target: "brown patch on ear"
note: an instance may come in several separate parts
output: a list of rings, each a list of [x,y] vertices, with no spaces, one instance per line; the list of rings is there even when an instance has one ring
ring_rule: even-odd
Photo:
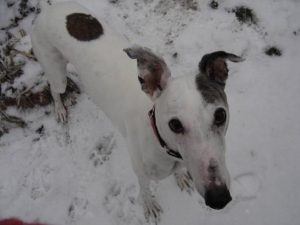
[[[221,83],[227,80],[228,76],[228,68],[224,58],[218,58],[213,61],[208,63],[206,70],[206,73],[212,81],[216,81]]]
[[[222,51],[217,51],[203,56],[199,64],[199,69],[201,73],[209,78],[209,80],[214,81],[219,84],[224,86],[226,81],[228,77],[228,70],[227,66],[226,61],[227,60],[234,62],[240,62],[244,60],[244,59],[236,55]]]
[[[195,82],[198,89],[202,95],[205,101],[209,103],[213,103],[217,101],[223,101],[227,105],[226,95],[224,91],[226,81],[228,77],[228,70],[226,60],[233,62],[240,62],[244,60],[244,59],[236,55],[222,51],[217,51],[203,56],[199,64],[199,69],[200,73],[196,77]]]
[[[132,48],[123,49],[131,59],[137,59],[137,64],[139,72],[138,77],[139,81],[141,85],[141,89],[153,99],[159,96],[161,92],[166,86],[168,80],[170,76],[170,72],[166,64],[163,59],[154,54],[150,49],[137,46],[133,46]]]
[[[144,81],[141,85],[142,86],[142,90],[151,95],[151,96],[154,94],[155,90],[159,89],[161,91],[162,89],[160,85],[161,79],[161,78],[163,71],[162,67],[158,64],[159,65],[149,65],[147,69],[143,70],[142,69],[140,74]]]
[[[71,36],[80,41],[89,41],[94,40],[100,37],[103,33],[103,28],[99,21],[97,19],[90,15],[81,13],[75,13],[68,15],[66,18],[66,24],[67,30]]]

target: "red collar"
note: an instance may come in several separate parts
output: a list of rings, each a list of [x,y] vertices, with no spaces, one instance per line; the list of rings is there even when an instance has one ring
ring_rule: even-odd
[[[177,151],[175,151],[168,147],[167,143],[163,140],[159,133],[158,129],[156,125],[155,110],[155,106],[153,106],[153,107],[148,113],[149,118],[150,120],[151,126],[154,132],[154,133],[158,140],[162,148],[166,149],[167,154],[169,154],[169,155],[179,159],[183,159],[182,158],[181,154]]]

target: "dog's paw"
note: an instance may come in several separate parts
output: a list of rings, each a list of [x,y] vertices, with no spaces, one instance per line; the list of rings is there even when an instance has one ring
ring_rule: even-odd
[[[176,171],[174,174],[175,179],[177,184],[181,191],[187,191],[190,195],[194,190],[194,184],[192,179],[190,175],[187,171],[183,170],[179,170],[181,171]]]
[[[62,123],[66,123],[67,121],[67,111],[65,107],[62,103],[56,103],[55,106],[55,112],[57,121]]]
[[[148,223],[150,222],[156,224],[156,225],[160,222],[161,218],[161,213],[163,213],[163,211],[161,207],[154,197],[155,196],[151,196],[149,197],[143,198],[143,206],[145,218]]]

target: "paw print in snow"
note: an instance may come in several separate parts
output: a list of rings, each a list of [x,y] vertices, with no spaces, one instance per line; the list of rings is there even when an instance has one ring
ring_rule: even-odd
[[[100,165],[101,165],[106,161],[108,161],[113,149],[115,146],[115,141],[113,138],[113,134],[109,134],[111,135],[105,136],[103,137],[97,145],[94,150],[90,155],[89,159],[92,161],[94,166],[97,167]]]
[[[25,186],[29,187],[30,191],[30,195],[31,199],[35,200],[40,198],[44,196],[48,193],[51,188],[51,184],[50,177],[52,175],[53,169],[48,166],[43,166],[45,167],[34,169],[34,170],[30,172],[30,174],[25,177],[26,181],[25,182]]]
[[[261,183],[258,177],[255,173],[251,172],[247,172],[241,174],[234,177],[232,181],[232,190],[237,200],[251,200],[256,198],[258,193],[261,188]]]
[[[117,181],[113,181],[107,189],[107,193],[103,201],[103,205],[108,214],[110,214],[114,218],[115,224],[144,224],[144,219],[142,213],[137,215],[137,210],[141,208],[136,204],[136,185],[131,185],[127,186]]]
[[[74,197],[68,209],[68,215],[72,221],[73,220],[80,219],[87,211],[87,209],[89,204],[88,200],[82,198],[76,197]]]

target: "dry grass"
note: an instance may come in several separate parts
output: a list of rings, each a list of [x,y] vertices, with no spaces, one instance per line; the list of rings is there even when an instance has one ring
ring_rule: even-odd
[[[37,106],[45,106],[51,103],[53,99],[52,98],[49,85],[46,85],[43,89],[42,91],[36,92],[35,93],[30,90],[27,91],[20,94],[20,96],[16,97],[9,97],[3,96],[5,97],[0,98],[0,110],[6,110],[8,106],[9,107],[15,106],[16,107],[21,110],[24,110],[33,108]],[[76,83],[69,78],[67,80],[67,87],[66,91],[62,96],[63,100],[67,99],[71,94],[73,98],[75,93],[79,95],[80,91]]]
[[[11,24],[6,27],[0,28],[0,32],[4,33],[6,38],[0,43],[0,138],[4,133],[8,133],[10,129],[17,127],[26,128],[26,122],[21,118],[7,114],[6,110],[10,107],[15,107],[21,111],[29,110],[35,107],[42,107],[50,104],[53,100],[50,91],[49,85],[39,86],[39,91],[33,92],[34,88],[41,83],[37,83],[32,87],[27,90],[25,86],[21,91],[13,86],[15,79],[23,75],[23,67],[28,60],[21,62],[15,62],[15,55],[21,55],[30,60],[37,61],[32,51],[27,52],[16,49],[15,46],[21,39],[28,34],[22,29],[19,30],[19,39],[10,32],[10,29],[18,26],[20,21],[27,17],[28,15],[33,13],[35,14],[39,13],[39,7],[37,4],[35,7],[26,0],[22,0],[10,1],[6,0],[8,7],[13,7],[16,12]],[[81,93],[78,87],[69,77],[67,80],[67,87],[66,92],[62,94],[62,98],[65,102],[66,99],[71,100],[72,105],[77,94]],[[12,90],[13,95],[7,96],[8,90]],[[6,86],[6,88],[3,93],[1,89]]]

